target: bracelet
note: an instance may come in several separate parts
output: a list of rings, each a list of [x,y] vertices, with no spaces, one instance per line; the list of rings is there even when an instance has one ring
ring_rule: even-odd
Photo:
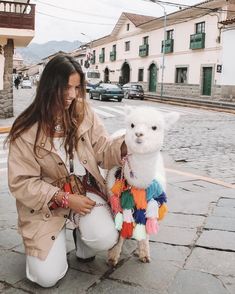
[[[57,206],[60,206],[60,204],[57,198],[57,197],[61,191],[62,190],[58,190],[54,195],[54,201]]]
[[[60,206],[62,208],[67,208],[65,209],[69,208],[69,200],[68,202],[69,198],[68,195],[69,197],[69,192],[65,192],[65,193],[62,198]]]

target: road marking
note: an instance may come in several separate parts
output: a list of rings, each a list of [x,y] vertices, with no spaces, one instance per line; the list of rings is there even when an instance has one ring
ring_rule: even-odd
[[[125,114],[124,110],[119,110],[113,107],[107,106],[100,106],[98,107],[103,108],[111,111],[116,112],[120,114],[124,114],[123,115]]]
[[[167,168],[166,167],[166,171],[186,176],[191,177],[202,180],[208,182],[212,183],[229,188],[234,189],[235,189],[235,185],[228,183],[225,182],[217,179],[209,178],[211,177],[202,176],[194,174],[187,172],[185,172],[178,170]]]
[[[6,149],[1,149],[1,146],[0,148],[0,155],[7,155],[8,154],[8,150]]]
[[[7,158],[0,158],[0,163],[7,163]]]
[[[108,118],[109,116],[109,118],[114,117],[116,116],[112,114],[101,110],[96,108],[94,108],[94,111],[99,114],[103,116]]]
[[[7,170],[7,168],[0,168],[0,172],[6,172]]]

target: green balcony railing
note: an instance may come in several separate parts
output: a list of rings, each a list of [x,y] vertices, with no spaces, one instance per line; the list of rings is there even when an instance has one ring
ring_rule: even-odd
[[[110,61],[115,61],[116,59],[116,51],[111,51],[110,54]]]
[[[205,48],[205,33],[199,33],[191,35],[190,36],[190,49],[201,49]]]
[[[174,39],[168,39],[166,40],[165,41],[165,48],[164,53],[172,53],[174,50]],[[164,41],[163,39],[162,44],[161,52],[163,52],[163,49]]]
[[[139,56],[142,57],[148,56],[149,50],[149,45],[147,44],[143,44],[145,45],[140,45],[139,48]]]
[[[99,61],[100,63],[104,63],[105,59],[105,55],[104,54],[100,54],[99,57]]]

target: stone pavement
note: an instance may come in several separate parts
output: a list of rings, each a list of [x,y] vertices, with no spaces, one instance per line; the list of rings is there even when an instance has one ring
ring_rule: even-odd
[[[0,293],[113,293],[117,293],[194,294],[235,294],[235,193],[234,186],[221,182],[217,184],[213,180],[194,175],[192,170],[190,174],[176,170],[174,165],[167,163],[172,168],[168,170],[168,199],[169,213],[160,225],[160,231],[156,237],[151,237],[150,245],[152,262],[148,264],[140,263],[133,253],[136,247],[136,242],[132,240],[126,241],[121,260],[115,269],[110,268],[106,263],[106,252],[100,253],[93,262],[82,264],[76,260],[70,225],[67,230],[69,270],[65,277],[54,287],[49,289],[43,289],[27,280],[25,276],[25,257],[21,239],[16,230],[17,219],[14,199],[10,195],[6,184],[1,179],[0,218]]]

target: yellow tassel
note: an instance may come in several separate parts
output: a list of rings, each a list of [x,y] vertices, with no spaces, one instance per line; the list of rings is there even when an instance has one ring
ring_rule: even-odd
[[[158,214],[159,212],[158,220],[162,220],[164,218],[168,211],[168,208],[166,204],[164,203],[159,207]]]

